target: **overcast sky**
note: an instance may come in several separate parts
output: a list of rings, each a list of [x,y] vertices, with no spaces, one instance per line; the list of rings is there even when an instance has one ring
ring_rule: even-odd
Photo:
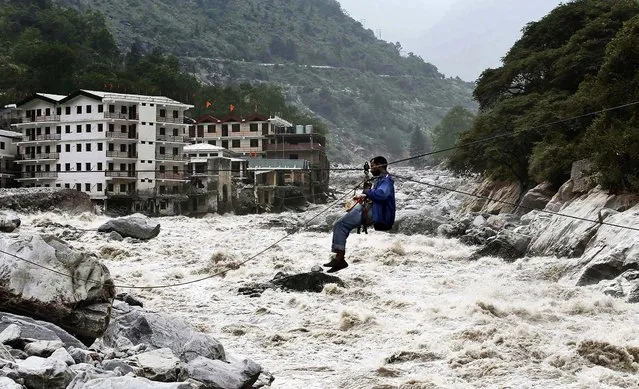
[[[521,30],[528,22],[539,20],[564,0],[409,0],[339,0],[343,7],[354,19],[362,21],[365,27],[381,34],[382,39],[393,42],[400,41],[405,53],[412,52],[438,67],[439,71],[449,77],[458,76],[467,81],[475,81],[483,70],[490,67],[499,67],[501,59],[517,39],[521,38]]]

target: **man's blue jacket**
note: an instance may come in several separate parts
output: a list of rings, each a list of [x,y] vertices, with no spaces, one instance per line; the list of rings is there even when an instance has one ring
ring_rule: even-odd
[[[376,230],[390,230],[395,221],[396,205],[395,200],[394,181],[387,173],[386,175],[378,177],[372,189],[363,190],[363,192],[372,202],[372,218]]]

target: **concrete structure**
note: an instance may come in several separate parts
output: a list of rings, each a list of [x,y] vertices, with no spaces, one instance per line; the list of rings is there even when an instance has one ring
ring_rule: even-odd
[[[18,160],[21,166],[22,175],[19,180],[23,186],[72,188],[88,193],[92,199],[106,204],[114,204],[129,211],[146,211],[150,213],[171,214],[180,213],[181,203],[187,200],[183,193],[184,186],[188,181],[185,174],[186,162],[182,149],[188,142],[186,131],[188,125],[184,123],[184,112],[192,106],[165,97],[133,95],[81,90],[68,96],[37,94],[17,104],[17,108],[21,113],[20,122],[12,125],[23,134],[23,140],[19,144]]]
[[[208,143],[212,145],[224,147],[244,157],[264,157],[264,140],[270,128],[270,124],[267,117],[261,116],[256,114],[248,117],[228,116],[220,118],[209,115],[205,115],[196,119],[196,124],[189,129],[189,133],[192,143]]]
[[[278,205],[297,204],[304,203],[307,198],[305,188],[308,186],[310,177],[309,162],[305,160],[287,159],[250,159],[248,170],[252,177],[255,197],[258,203],[271,206]]]
[[[22,138],[21,134],[13,131],[0,130],[0,187],[4,188],[17,186],[17,182],[15,180],[17,171],[17,167],[15,163],[15,159],[17,155],[17,144]]]
[[[235,153],[222,147],[204,143],[200,143],[184,147],[184,152],[188,161],[188,170],[191,180],[190,187],[187,193],[189,197],[188,211],[191,213],[226,212],[233,209],[233,202],[238,196],[238,189],[248,176],[248,162],[240,157]]]
[[[315,132],[313,126],[307,125],[301,125],[293,126],[286,122],[272,119],[272,124],[266,136],[264,150],[267,159],[281,159],[304,160],[308,161],[309,174],[303,186],[304,193],[311,202],[318,201],[317,197],[322,195],[328,191],[330,165],[326,153],[326,136]]]

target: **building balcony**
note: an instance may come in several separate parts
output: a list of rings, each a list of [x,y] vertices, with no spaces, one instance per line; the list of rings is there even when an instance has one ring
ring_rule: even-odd
[[[131,190],[123,191],[117,191],[113,190],[111,191],[107,190],[106,189],[105,194],[107,198],[126,198],[131,197],[134,195],[135,191],[129,191]]]
[[[186,181],[189,179],[188,175],[184,173],[168,172],[159,172],[157,173],[156,174],[156,180],[175,181]]]
[[[182,162],[186,162],[186,157],[182,155],[162,154],[156,154],[156,160],[161,161],[171,161]]]
[[[22,140],[17,143],[19,145],[27,143],[42,142],[52,142],[61,140],[61,135],[59,134],[48,134],[44,135],[38,135],[24,136]]]
[[[60,155],[61,154],[55,153],[42,153],[38,154],[18,154],[17,157],[17,162],[38,161],[43,161],[58,160]]]
[[[60,116],[58,115],[44,115],[46,116],[24,117],[20,118],[20,123],[40,123],[55,122],[59,122],[60,120]]]
[[[127,132],[107,132],[106,135],[107,139],[119,140],[130,141],[137,141],[137,135],[135,134],[131,134]]]
[[[166,123],[181,124],[185,124],[184,121],[184,117],[182,116],[176,118],[174,117],[167,117],[157,116],[156,118],[156,122],[159,123]]]
[[[106,119],[119,120],[123,120],[127,121],[134,120],[136,121],[140,119],[138,114],[129,114],[113,112],[105,112],[104,114],[104,118]]]
[[[137,178],[137,173],[134,171],[105,171],[105,176],[109,179],[131,179],[136,180]]]
[[[107,159],[137,159],[137,154],[124,151],[107,151],[106,154]]]
[[[190,142],[190,138],[184,136],[162,135],[158,135],[160,134],[156,135],[156,139],[158,142],[175,143],[180,143],[187,144]]]
[[[22,172],[21,177],[17,179],[17,181],[38,180],[54,180],[58,178],[58,173],[56,172]]]
[[[274,144],[264,143],[264,151],[274,152],[299,151],[318,151],[325,152],[326,149],[325,146],[319,143],[295,143],[297,144],[289,143],[284,143]]]

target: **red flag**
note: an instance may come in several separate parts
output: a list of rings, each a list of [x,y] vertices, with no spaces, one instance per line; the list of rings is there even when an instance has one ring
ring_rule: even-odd
[[[235,107],[232,103],[229,108],[231,113],[232,112],[235,110]]]
[[[210,108],[212,105],[213,104],[209,101],[206,101],[206,108]]]

